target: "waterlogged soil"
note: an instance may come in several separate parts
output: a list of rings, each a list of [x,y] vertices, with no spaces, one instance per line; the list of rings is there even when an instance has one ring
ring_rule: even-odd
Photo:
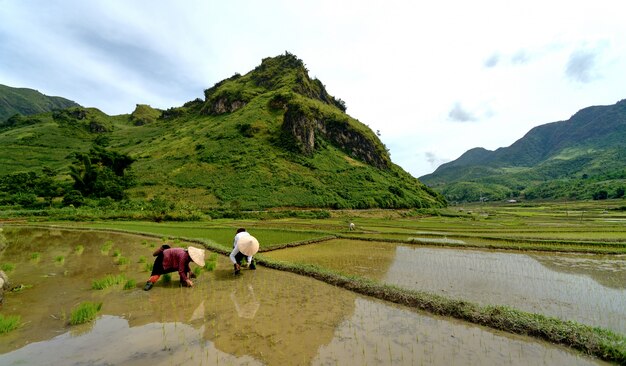
[[[21,328],[0,336],[0,365],[83,365],[87,364],[170,365],[188,364],[199,365],[327,365],[331,364],[430,365],[453,364],[476,365],[541,365],[545,364],[596,365],[604,363],[569,350],[527,337],[515,336],[451,319],[435,317],[403,307],[361,296],[306,277],[259,267],[256,271],[244,270],[240,276],[234,276],[228,258],[219,256],[216,270],[200,273],[193,288],[181,288],[176,273],[170,282],[159,281],[151,291],[141,290],[149,274],[143,259],[150,264],[152,250],[163,242],[159,239],[92,231],[76,231],[5,227],[2,233],[7,245],[0,255],[0,263],[11,263],[16,267],[8,274],[20,290],[7,293],[0,311],[5,316],[17,315],[21,317]],[[84,301],[102,302],[102,308],[96,320],[82,325],[70,326],[68,320],[73,307]],[[100,291],[91,289],[93,279],[100,279],[109,274],[121,274],[138,283],[126,291],[120,284]],[[79,244],[83,247],[82,252],[75,250]],[[187,243],[170,243],[185,247]],[[118,257],[129,258],[125,263]]]
[[[492,304],[507,305],[518,309],[602,327],[626,334],[626,255],[595,255],[435,248],[389,243],[338,239],[310,245],[270,252],[264,254],[274,259],[298,263],[309,263],[351,275],[357,275],[414,290],[421,290],[454,298],[464,299],[484,305]]]

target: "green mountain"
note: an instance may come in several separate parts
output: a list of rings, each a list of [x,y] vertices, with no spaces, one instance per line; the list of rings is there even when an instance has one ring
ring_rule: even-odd
[[[597,199],[623,197],[626,184],[626,99],[613,105],[589,107],[581,110],[567,120],[545,124],[532,129],[523,137],[510,146],[491,151],[481,148],[471,149],[454,161],[441,165],[434,173],[420,177],[420,180],[442,193],[451,201],[476,201],[482,198],[497,200],[508,198],[543,199]]]
[[[70,182],[69,173],[75,152],[85,153],[96,143],[133,158],[132,170],[137,184],[126,191],[130,202],[164,202],[171,206],[193,209],[230,208],[252,210],[281,207],[324,208],[392,208],[437,207],[445,204],[443,197],[424,185],[391,161],[387,149],[367,126],[346,114],[345,102],[328,94],[325,87],[319,80],[310,78],[304,63],[292,54],[287,53],[276,57],[263,59],[261,64],[245,75],[236,74],[206,90],[203,97],[163,111],[139,104],[131,115],[109,116],[96,109],[77,107],[26,117],[21,125],[0,129],[0,162],[5,174],[45,170],[54,172],[57,179]]]
[[[51,96],[47,96],[33,89],[21,88],[14,88],[0,84],[0,127],[7,122],[9,118],[17,114],[27,116],[47,112],[58,109],[63,109],[71,107],[80,107],[80,105],[70,100],[59,97]]]

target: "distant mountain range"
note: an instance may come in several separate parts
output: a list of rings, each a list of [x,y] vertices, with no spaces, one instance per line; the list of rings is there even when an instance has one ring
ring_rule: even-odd
[[[71,107],[80,107],[80,105],[70,100],[61,97],[44,95],[36,90],[24,88],[16,88],[3,85],[0,84],[0,122],[5,121],[13,115],[18,114],[25,116],[52,111],[58,109],[63,109]]]
[[[581,110],[567,120],[545,124],[534,128],[510,146],[491,151],[481,148],[471,149],[454,161],[442,165],[433,173],[420,177],[421,181],[444,194],[449,201],[466,201],[516,199],[598,199],[623,197],[626,184],[626,99],[613,105],[589,107]]]
[[[236,74],[205,90],[203,97],[163,111],[139,104],[131,114],[109,116],[94,108],[85,108],[62,98],[46,97],[34,91],[4,87],[0,91],[0,100],[7,101],[0,106],[0,164],[3,168],[0,177],[21,172],[54,173],[57,180],[70,182],[69,170],[74,154],[87,152],[94,144],[131,156],[135,161],[132,165],[137,184],[126,192],[131,202],[157,202],[189,212],[219,208],[258,210],[278,207],[309,208],[425,208],[445,206],[444,198],[392,162],[385,146],[367,126],[346,114],[345,102],[328,94],[321,81],[310,78],[303,62],[294,55],[287,54],[266,58],[253,70],[244,75]]]

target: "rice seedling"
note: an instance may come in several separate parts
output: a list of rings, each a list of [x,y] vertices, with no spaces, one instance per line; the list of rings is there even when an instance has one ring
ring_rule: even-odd
[[[120,265],[125,265],[130,263],[130,259],[126,257],[120,256],[119,256],[117,260],[117,264]]]
[[[124,285],[123,289],[125,290],[129,290],[135,288],[136,286],[136,281],[133,279],[128,279]]]
[[[15,268],[15,264],[11,263],[4,263],[0,265],[0,270],[4,271],[5,272],[10,272],[14,270]]]
[[[144,272],[152,272],[153,267],[153,263],[145,263],[144,266]]]
[[[109,252],[113,245],[113,242],[111,241],[107,241],[101,246],[100,250],[103,255],[108,255]]]
[[[211,253],[205,262],[205,264],[204,269],[207,271],[214,271],[217,266],[218,254],[216,253]]]
[[[115,249],[113,255],[113,257],[118,258],[121,256],[121,250],[119,249]]]
[[[55,262],[58,264],[63,264],[65,260],[65,256],[61,255],[55,257]]]
[[[41,253],[37,252],[35,252],[31,254],[30,258],[31,262],[38,263],[40,261],[41,257]]]
[[[202,267],[195,266],[194,268],[193,266],[192,273],[197,277],[199,277],[202,272]]]
[[[77,245],[74,250],[74,252],[76,255],[80,255],[82,254],[84,250],[84,246],[82,245]]]
[[[170,273],[167,273],[162,276],[162,278],[164,283],[170,283],[172,278]]]
[[[146,263],[146,257],[142,255],[143,256],[140,256],[137,263]]]
[[[92,289],[98,290],[102,290],[112,286],[121,284],[126,281],[126,277],[123,275],[108,275],[103,278],[93,280],[92,285]]]
[[[86,323],[95,319],[97,314],[102,308],[102,303],[87,302],[83,302],[72,309],[70,316],[70,325],[76,325]]]
[[[0,314],[0,334],[4,334],[16,329],[19,327],[21,318],[19,315],[10,316],[6,316],[2,314]]]

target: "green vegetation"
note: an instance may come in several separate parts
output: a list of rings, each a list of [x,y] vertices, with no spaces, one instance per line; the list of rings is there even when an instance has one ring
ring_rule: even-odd
[[[76,325],[86,323],[91,321],[95,319],[98,313],[102,307],[102,303],[87,302],[83,302],[78,305],[72,309],[70,317],[70,325]]]
[[[20,326],[21,317],[19,316],[6,316],[2,314],[0,314],[0,334],[4,334],[16,329]]]
[[[37,252],[33,252],[30,257],[30,260],[33,262],[39,262],[41,258],[41,253]]]
[[[84,250],[84,246],[82,245],[77,245],[75,248],[74,252],[76,255],[80,255],[82,254]]]
[[[61,255],[57,256],[56,255],[55,259],[54,259],[57,264],[63,264],[65,261],[65,256]]]
[[[96,279],[92,281],[92,289],[97,290],[102,290],[112,286],[119,285],[128,281],[124,275],[106,275],[105,277],[100,279]]]
[[[511,146],[490,151],[480,148],[470,150],[454,161],[442,165],[433,173],[419,178],[425,183],[439,191],[451,202],[475,202],[485,199],[496,201],[511,199],[535,200],[539,199],[600,200],[624,197],[626,186],[626,130],[623,122],[626,118],[626,99],[613,105],[590,107],[578,112],[568,120],[542,125],[534,128]]]
[[[198,99],[162,112],[140,104],[131,115],[109,116],[96,109],[77,107],[36,115],[42,121],[36,125],[22,125],[0,130],[0,164],[5,168],[0,181],[0,205],[2,214],[10,216],[41,216],[64,220],[99,219],[118,219],[164,221],[193,221],[203,219],[262,217],[269,208],[290,208],[280,213],[286,217],[328,217],[330,208],[390,208],[441,207],[445,205],[444,198],[391,162],[388,151],[377,135],[361,122],[345,114],[346,105],[343,101],[328,94],[320,80],[310,78],[304,63],[292,54],[264,59],[258,67],[246,74],[231,77],[206,90],[204,100]],[[26,191],[13,182],[18,174],[26,174],[32,177],[18,181],[43,181]],[[39,173],[45,166],[52,175]]]
[[[113,242],[109,241],[107,241],[101,246],[100,250],[103,255],[108,255],[108,254],[110,250],[113,246]]]
[[[14,126],[26,118],[22,116],[28,116],[45,112],[53,111],[51,110],[80,106],[74,102],[60,97],[55,97],[47,96],[33,89],[8,87],[10,86],[0,85],[0,100],[4,101],[0,105],[0,129]]]
[[[4,263],[0,264],[0,270],[1,270],[8,273],[9,272],[13,271],[15,268],[15,264],[11,263]]]
[[[204,270],[209,271],[214,271],[217,266],[218,257],[218,253],[212,253],[206,258],[205,263]]]
[[[136,280],[132,279],[128,279],[124,285],[123,289],[125,290],[129,290],[135,288],[136,286]]]

